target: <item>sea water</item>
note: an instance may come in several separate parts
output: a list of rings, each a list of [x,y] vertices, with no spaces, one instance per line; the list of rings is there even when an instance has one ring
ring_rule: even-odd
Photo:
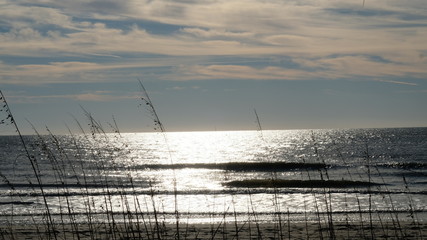
[[[119,223],[122,219],[135,219],[136,215],[152,218],[154,213],[166,222],[181,221],[190,222],[255,221],[263,222],[274,221],[281,215],[293,221],[316,221],[329,215],[336,221],[364,221],[369,218],[384,220],[391,219],[427,221],[427,128],[392,128],[387,129],[300,130],[187,132],[152,133],[81,134],[60,136],[46,135],[24,136],[23,140],[28,151],[18,136],[0,136],[0,223],[34,222],[46,219],[47,209],[56,222],[110,221],[110,217],[115,217]],[[309,186],[277,187],[273,186],[246,187],[229,185],[230,182],[248,180],[293,180],[314,183]],[[325,181],[357,181],[373,184],[359,186],[319,187],[314,180]],[[271,169],[259,168],[252,163],[279,163],[298,163],[293,167]],[[311,167],[313,163],[321,163],[326,167],[316,168]]]

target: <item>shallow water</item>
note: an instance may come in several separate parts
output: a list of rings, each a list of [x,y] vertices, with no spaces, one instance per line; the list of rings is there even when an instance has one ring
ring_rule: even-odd
[[[25,140],[34,160],[34,169],[24,152],[18,137],[0,136],[0,170],[2,182],[0,186],[0,221],[35,221],[46,213],[45,195],[51,215],[67,222],[71,214],[74,221],[88,222],[88,212],[92,213],[90,221],[105,221],[109,213],[118,216],[122,213],[161,213],[164,221],[174,221],[176,207],[182,222],[212,222],[246,220],[256,217],[258,221],[271,221],[283,214],[295,221],[318,220],[332,213],[335,221],[365,221],[368,217],[381,220],[398,218],[410,220],[416,217],[418,221],[426,221],[427,183],[427,128],[405,128],[399,129],[302,130],[278,131],[194,132],[109,134],[104,135],[46,136],[26,136]],[[231,187],[226,183],[254,179],[273,179],[307,181],[360,181],[378,184],[373,186],[307,187]],[[272,165],[278,162],[296,164],[283,166]],[[40,176],[40,184],[34,175]]]

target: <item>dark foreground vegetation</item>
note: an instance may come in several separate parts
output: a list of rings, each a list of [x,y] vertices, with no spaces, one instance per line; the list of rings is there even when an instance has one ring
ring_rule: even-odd
[[[399,211],[384,213],[372,210],[371,188],[375,186],[387,187],[386,182],[376,183],[371,181],[371,169],[368,169],[366,181],[353,181],[351,175],[345,176],[348,180],[338,180],[328,179],[328,165],[318,157],[318,162],[308,163],[265,162],[206,164],[174,164],[172,157],[169,163],[162,165],[141,165],[141,168],[151,169],[156,168],[176,169],[185,168],[205,168],[233,172],[263,171],[271,174],[271,178],[223,182],[226,187],[240,189],[252,199],[253,189],[260,188],[269,188],[275,194],[272,204],[276,211],[266,216],[255,212],[253,202],[248,202],[247,219],[238,219],[236,211],[230,210],[225,211],[212,222],[195,224],[182,217],[184,213],[179,210],[177,198],[176,176],[173,170],[175,202],[175,211],[171,212],[162,211],[161,203],[156,200],[156,191],[152,188],[147,194],[149,200],[143,201],[136,190],[135,181],[130,175],[126,178],[115,181],[102,174],[104,170],[114,168],[114,150],[103,147],[102,152],[96,145],[98,140],[108,141],[110,137],[105,132],[100,123],[94,119],[90,113],[84,110],[90,129],[88,135],[81,126],[83,140],[95,144],[84,149],[78,144],[79,138],[70,131],[70,136],[74,139],[76,151],[73,156],[68,155],[60,139],[48,130],[48,134],[40,135],[35,128],[36,145],[29,146],[28,141],[22,136],[4,95],[0,92],[0,100],[2,104],[1,127],[13,127],[22,144],[22,153],[20,157],[31,167],[33,176],[27,177],[37,202],[42,203],[43,215],[26,222],[14,221],[21,216],[13,211],[21,205],[34,204],[34,202],[19,201],[21,196],[16,190],[19,186],[0,171],[0,177],[3,189],[8,187],[11,200],[2,205],[14,206],[8,216],[3,216],[0,225],[0,239],[154,239],[386,239],[420,239],[427,238],[427,225],[418,219],[410,198],[408,202],[408,211],[403,214]],[[331,188],[363,188],[368,195],[369,210],[352,213],[356,216],[351,221],[347,218],[336,220],[331,192]],[[300,210],[304,220],[293,221],[289,210],[281,209],[280,188],[289,188],[322,189],[312,193],[316,210],[312,212]],[[277,171],[289,171],[295,169],[318,171],[322,179],[292,180],[275,178]],[[164,135],[165,130],[142,83],[141,85],[141,105],[146,108],[154,120],[155,128]],[[80,189],[84,212],[76,212],[72,204],[71,186]],[[94,200],[95,195],[103,196],[102,213],[97,212]],[[90,169],[82,163],[82,158],[92,157],[95,168]],[[60,208],[60,213],[52,213],[52,197],[56,199],[55,206]],[[356,194],[353,202],[362,209],[360,195]],[[45,176],[54,176],[54,182],[46,183]],[[47,192],[47,188],[55,188],[57,192],[53,195]],[[117,125],[112,124],[113,130],[120,135]],[[96,194],[91,193],[95,187],[101,190]],[[47,168],[40,165],[44,161],[49,163]],[[390,198],[384,190],[384,199]],[[69,174],[75,177],[70,181]],[[116,206],[121,206],[118,212]],[[149,187],[154,183],[148,182]]]

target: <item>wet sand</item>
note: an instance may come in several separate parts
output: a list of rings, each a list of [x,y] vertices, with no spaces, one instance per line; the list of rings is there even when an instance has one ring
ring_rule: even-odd
[[[113,225],[103,224],[80,224],[76,225],[66,224],[61,224],[55,225],[55,230],[49,229],[43,224],[14,225],[0,226],[0,239],[95,239],[99,240],[110,239],[227,239],[342,239],[427,239],[427,224],[412,224],[407,222],[393,223],[375,223],[371,226],[368,222],[363,224],[357,223],[334,223],[333,230],[327,225],[323,224],[319,227],[318,223],[284,223],[280,226],[276,223],[263,223],[257,224],[248,222],[238,223],[230,222],[232,223],[200,224],[188,224],[182,223],[179,227],[180,231],[178,236],[175,224],[160,224],[157,229],[154,223],[150,224],[124,224],[122,223]]]

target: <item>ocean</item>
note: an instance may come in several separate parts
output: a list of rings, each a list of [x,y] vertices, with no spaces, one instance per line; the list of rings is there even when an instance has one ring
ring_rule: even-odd
[[[79,222],[136,221],[142,217],[149,219],[160,218],[162,222],[203,223],[245,221],[272,222],[281,217],[293,221],[397,221],[427,222],[427,128],[388,128],[384,129],[303,130],[186,132],[150,133],[104,133],[65,135],[45,135],[23,136],[28,154],[18,136],[0,136],[0,224],[13,223],[32,223],[45,221],[49,215],[55,223]]]

